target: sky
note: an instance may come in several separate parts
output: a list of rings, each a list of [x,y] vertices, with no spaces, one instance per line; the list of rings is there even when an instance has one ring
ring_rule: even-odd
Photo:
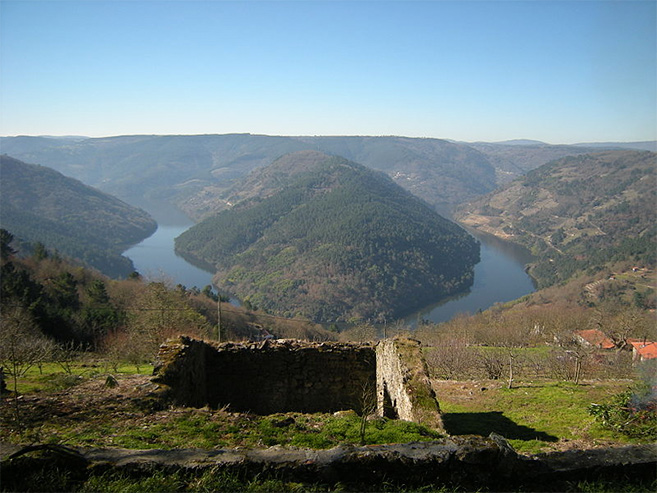
[[[136,134],[204,134],[247,133],[275,135],[396,135],[453,139],[466,142],[532,139],[553,143],[657,140],[657,0],[448,1],[162,1],[112,0],[60,1],[0,0],[0,135],[79,135],[95,137]]]

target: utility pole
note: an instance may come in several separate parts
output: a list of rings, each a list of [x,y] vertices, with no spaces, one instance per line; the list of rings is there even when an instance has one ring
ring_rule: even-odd
[[[222,320],[221,299],[221,295],[218,295],[217,305],[218,319],[217,328],[217,332],[218,342],[221,342],[221,330]]]

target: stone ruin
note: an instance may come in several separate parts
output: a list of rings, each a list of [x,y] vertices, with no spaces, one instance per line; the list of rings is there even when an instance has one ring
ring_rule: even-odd
[[[626,481],[630,478],[654,482],[657,474],[657,449],[653,444],[547,453],[531,457],[517,454],[503,437],[492,433],[490,437],[468,436],[447,437],[428,442],[366,446],[341,445],[325,450],[272,447],[265,449],[236,448],[207,450],[191,449],[158,450],[94,449],[73,449],[53,444],[24,447],[5,443],[0,451],[0,466],[3,482],[12,485],[27,472],[49,465],[60,474],[63,469],[73,478],[81,478],[93,471],[121,471],[130,475],[150,475],[156,470],[168,472],[179,469],[189,474],[223,471],[250,478],[313,482],[353,487],[378,485],[384,479],[387,484],[409,488],[439,485],[460,490],[513,491],[565,491],[578,481]],[[187,406],[228,406],[236,410],[269,413],[290,411],[313,412],[352,409],[369,412],[372,406],[362,404],[371,387],[376,389],[376,410],[378,414],[422,423],[435,428],[441,428],[439,407],[429,384],[426,365],[418,342],[406,339],[385,340],[377,344],[309,343],[288,340],[268,341],[258,344],[212,343],[181,337],[162,346],[154,380],[174,403]]]
[[[370,343],[304,342],[296,340],[267,340],[261,343],[219,343],[197,340],[184,336],[161,345],[153,380],[163,386],[167,396],[179,405],[194,407],[210,406],[216,408],[227,406],[232,410],[265,414],[284,412],[334,412],[342,410],[354,410],[360,414],[374,411],[377,415],[417,422],[435,429],[442,429],[439,405],[430,384],[427,367],[418,341],[400,338],[384,340],[375,345]]]

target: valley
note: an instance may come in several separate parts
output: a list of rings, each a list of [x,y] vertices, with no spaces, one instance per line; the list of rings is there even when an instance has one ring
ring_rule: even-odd
[[[371,272],[354,257],[337,262],[353,270],[338,285],[351,287],[334,296],[320,288],[299,288],[304,284],[313,285],[312,273],[318,260],[298,260],[307,252],[313,251],[307,239],[302,246],[294,237],[298,213],[290,213],[306,200],[316,200],[333,187],[324,185],[304,197],[291,184],[316,164],[311,156],[328,156],[317,150],[298,151],[306,146],[354,157],[391,177],[391,181],[416,193],[433,207],[469,227],[519,244],[534,253],[529,272],[543,288],[589,269],[590,275],[630,254],[633,262],[650,264],[654,232],[649,225],[654,203],[653,152],[625,150],[605,151],[603,143],[592,146],[554,146],[534,141],[468,144],[436,139],[413,139],[401,137],[276,137],[246,134],[192,136],[130,136],[101,139],[65,139],[28,137],[2,138],[2,147],[20,155],[41,159],[141,203],[165,224],[180,215],[179,206],[199,222],[193,233],[207,238],[204,243],[190,243],[190,233],[182,234],[177,249],[189,258],[195,257],[205,265],[217,265],[216,284],[224,291],[245,299],[248,305],[288,316],[309,316],[324,320],[391,319],[458,293],[464,294],[472,283],[472,265],[459,275],[466,276],[451,288],[431,288],[418,278],[416,295],[408,282],[397,295],[390,288],[404,284],[398,274],[386,273],[391,267],[399,273],[407,267],[403,260],[391,264],[371,256],[381,274],[370,273],[367,281],[357,281],[354,272]],[[355,227],[356,232],[371,221],[355,217],[340,226],[328,226],[333,221],[345,221],[350,212],[324,212],[319,220],[344,252],[344,232]],[[232,227],[237,238],[250,231],[242,246],[232,245],[229,255],[241,258],[234,266],[224,254],[210,253],[209,243],[230,241],[225,234]],[[254,213],[266,218],[272,203],[289,201],[279,212],[271,211],[271,224],[247,225]],[[362,239],[385,230],[393,215],[361,231]],[[278,214],[283,220],[272,232],[281,236],[273,241],[269,229]],[[370,248],[360,240],[363,248],[378,249],[389,240],[375,240]],[[313,215],[329,205],[325,198],[314,207]],[[651,299],[651,289],[640,288],[639,298]],[[291,293],[298,292],[308,306],[302,308]],[[265,254],[271,265],[254,270]],[[364,195],[357,191],[353,197],[339,199],[334,206]],[[271,260],[293,252],[280,266]],[[323,232],[316,240],[327,249],[327,237]],[[290,150],[295,151],[282,160],[271,157]],[[311,234],[314,219],[300,229]],[[308,312],[313,296],[323,300]],[[622,221],[632,217],[631,234]],[[544,161],[571,155],[544,167]],[[637,149],[650,148],[651,143],[636,143]],[[412,306],[390,300],[414,300]],[[629,175],[619,183],[619,173]],[[347,315],[359,302],[362,307]],[[146,273],[153,277],[157,267]],[[621,148],[633,145],[609,144]],[[149,168],[142,177],[141,168]],[[417,277],[409,271],[403,275]],[[371,211],[384,211],[378,206]]]
[[[167,254],[160,258],[157,232],[150,248],[140,253],[154,269],[113,279],[69,261],[45,244],[37,248],[27,239],[2,229],[2,334],[0,360],[8,375],[0,409],[1,439],[14,450],[35,439],[49,444],[40,457],[48,457],[63,436],[73,451],[87,447],[128,448],[127,454],[145,454],[139,449],[168,449],[177,454],[185,447],[245,447],[249,452],[273,445],[276,458],[291,446],[317,449],[406,441],[459,440],[461,435],[502,435],[523,459],[581,449],[612,450],[630,445],[641,451],[655,440],[654,398],[650,396],[655,359],[636,351],[655,340],[654,179],[655,153],[621,150],[585,153],[553,161],[525,174],[516,162],[519,178],[449,210],[467,227],[493,234],[479,243],[461,227],[435,212],[440,206],[412,195],[387,175],[344,158],[310,149],[283,155],[195,201],[199,222],[189,228],[166,225],[179,222],[174,195],[155,192],[144,203],[161,205],[151,209],[168,241]],[[441,408],[444,430],[412,427],[404,421],[342,411],[338,415],[289,413],[259,416],[230,409],[171,407],[154,398],[155,385],[148,377],[162,342],[182,334],[207,341],[222,341],[230,350],[237,341],[248,341],[255,352],[264,349],[272,338],[303,340],[371,343],[382,338],[411,337],[421,342],[426,368]],[[237,307],[205,286],[213,274],[200,272],[202,281],[177,282],[156,270],[175,256],[170,240],[177,235],[176,247],[215,266],[214,283],[225,293],[239,293],[246,303]],[[434,317],[422,311],[411,320],[394,322],[395,314],[427,305],[438,298],[478,293],[482,286],[496,297],[485,309]],[[174,467],[167,480],[152,470],[141,477],[84,474],[76,481],[85,488],[134,485],[196,485],[210,476],[184,474]],[[35,482],[54,491],[73,487],[70,477],[49,467],[59,459],[46,459],[38,470],[26,456],[30,471],[11,480],[30,490]],[[497,237],[509,238],[535,255],[490,256],[490,247],[510,248]],[[258,479],[222,476],[217,488],[259,486]],[[519,295],[504,297],[515,269],[530,286]],[[580,341],[584,329],[596,331],[609,347],[597,348]],[[17,185],[12,193],[20,198],[43,188]],[[649,475],[633,480],[641,492],[654,486]],[[540,286],[536,291],[523,269],[527,261]],[[587,483],[569,482],[567,487],[589,491]],[[3,460],[10,472],[19,459]],[[275,488],[294,489],[280,480]],[[601,486],[615,488],[617,483],[604,481]],[[301,487],[324,488],[312,482]]]
[[[0,0],[0,493],[28,491],[85,493],[134,492],[489,492],[656,493],[657,480],[657,0],[426,1],[184,1],[36,1]]]

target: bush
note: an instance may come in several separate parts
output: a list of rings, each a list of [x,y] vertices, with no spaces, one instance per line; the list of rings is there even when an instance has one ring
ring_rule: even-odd
[[[657,440],[657,399],[652,390],[652,386],[645,384],[640,384],[613,397],[607,404],[591,404],[588,412],[607,428],[611,429],[630,437]]]

